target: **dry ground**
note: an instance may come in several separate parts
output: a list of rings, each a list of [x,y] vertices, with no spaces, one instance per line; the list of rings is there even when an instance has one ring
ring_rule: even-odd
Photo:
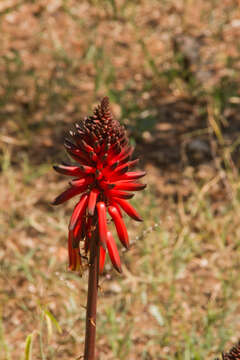
[[[240,201],[239,153],[240,139],[240,103],[239,80],[240,56],[238,39],[240,34],[239,2],[232,0],[213,1],[167,0],[116,1],[38,0],[33,1],[1,0],[0,5],[0,120],[1,124],[0,145],[1,175],[0,212],[0,360],[12,359],[75,360],[80,359],[83,351],[87,274],[80,277],[67,271],[67,254],[66,247],[67,225],[74,201],[57,208],[51,207],[50,202],[67,184],[67,180],[53,172],[51,165],[66,158],[62,144],[64,135],[72,124],[91,112],[93,107],[104,94],[110,97],[114,114],[125,124],[141,161],[140,167],[147,170],[147,189],[132,201],[145,220],[142,224],[127,222],[132,241],[131,251],[122,253],[123,275],[119,276],[108,264],[102,278],[99,299],[97,331],[97,352],[99,360],[127,359],[134,360],[168,359],[187,360],[213,359],[240,338],[240,228],[239,223]]]

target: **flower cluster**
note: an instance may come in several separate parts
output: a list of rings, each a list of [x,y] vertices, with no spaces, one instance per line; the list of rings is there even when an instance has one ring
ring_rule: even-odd
[[[69,270],[81,270],[81,257],[80,248],[84,249],[86,256],[88,253],[91,239],[94,231],[98,231],[100,242],[100,256],[99,261],[100,273],[104,266],[106,251],[107,250],[114,267],[121,273],[121,262],[115,241],[108,227],[109,221],[113,220],[119,238],[124,247],[129,248],[129,236],[123,218],[122,210],[136,221],[142,221],[141,217],[127,200],[135,195],[130,192],[144,189],[146,185],[140,183],[136,180],[146,175],[144,171],[130,171],[139,161],[130,159],[134,149],[130,145],[124,129],[113,117],[110,110],[108,97],[104,97],[100,104],[95,110],[93,115],[76,124],[74,131],[70,131],[70,140],[66,138],[64,144],[68,153],[75,161],[77,165],[63,164],[53,167],[57,172],[75,178],[70,181],[70,187],[56,198],[52,205],[58,205],[75,196],[81,195],[73,211],[69,225],[68,249],[69,253]]]

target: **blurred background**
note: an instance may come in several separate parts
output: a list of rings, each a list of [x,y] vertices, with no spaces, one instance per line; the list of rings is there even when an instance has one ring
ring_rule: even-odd
[[[240,202],[240,90],[239,86],[240,52],[239,42],[240,30],[240,3],[235,0],[184,0],[91,0],[1,0],[0,5],[0,125],[0,160],[1,164],[0,191],[0,360],[18,359],[67,360],[80,359],[83,352],[87,274],[81,278],[67,271],[67,225],[75,200],[54,209],[49,203],[67,187],[67,179],[53,172],[52,165],[67,159],[63,146],[63,138],[74,123],[89,115],[103,96],[109,96],[114,114],[126,127],[132,143],[136,146],[135,155],[141,158],[139,167],[146,170],[147,190],[136,195],[132,202],[146,221],[138,224],[127,220],[132,246],[129,252],[121,252],[123,275],[118,275],[108,264],[100,282],[97,337],[97,354],[99,360],[128,359],[132,360],[171,359],[186,360],[213,359],[240,338],[240,229],[239,224]]]

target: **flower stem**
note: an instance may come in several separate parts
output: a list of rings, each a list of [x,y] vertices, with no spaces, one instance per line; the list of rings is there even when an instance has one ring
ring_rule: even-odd
[[[84,360],[95,360],[95,347],[96,325],[97,298],[98,289],[99,269],[99,245],[98,232],[96,228],[91,239],[90,250],[89,276],[88,281],[88,297],[87,302],[86,321],[85,344],[84,356]]]

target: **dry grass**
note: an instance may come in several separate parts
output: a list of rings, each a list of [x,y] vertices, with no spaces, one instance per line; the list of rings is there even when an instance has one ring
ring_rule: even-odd
[[[109,264],[101,281],[98,312],[97,349],[98,359],[141,360],[173,359],[186,360],[212,359],[240,338],[240,288],[239,271],[240,257],[239,196],[240,192],[239,163],[240,124],[239,113],[240,96],[237,78],[240,62],[237,40],[239,33],[239,5],[234,1],[173,1],[93,1],[14,1],[0,2],[0,26],[3,39],[0,48],[0,119],[2,126],[0,137],[1,176],[0,181],[0,265],[0,359],[79,360],[83,350],[85,309],[87,280],[86,275],[81,278],[66,271],[67,257],[66,242],[67,224],[74,201],[57,208],[51,208],[50,201],[68,184],[64,178],[53,173],[51,165],[66,157],[62,147],[63,136],[74,121],[89,113],[92,107],[101,96],[108,95],[112,101],[114,113],[128,128],[132,141],[137,143],[137,151],[147,172],[148,189],[142,194],[138,194],[133,202],[146,221],[140,224],[127,222],[132,241],[131,251],[122,253],[123,276],[116,274]]]

